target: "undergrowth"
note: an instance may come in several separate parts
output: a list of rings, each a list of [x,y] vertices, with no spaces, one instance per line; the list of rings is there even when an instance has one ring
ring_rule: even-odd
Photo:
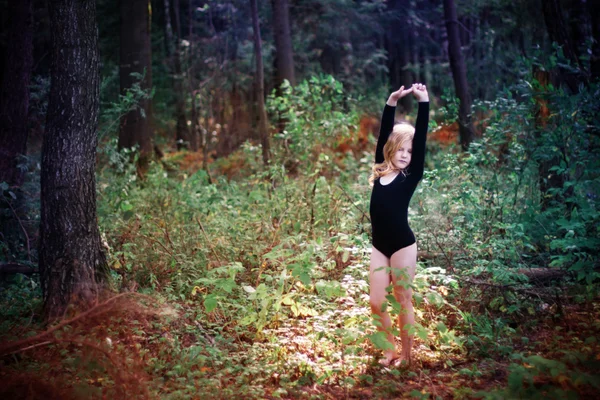
[[[260,148],[249,142],[233,157],[215,163],[209,173],[164,167],[177,159],[151,165],[142,182],[128,160],[130,155],[117,152],[113,140],[102,149],[107,162],[98,176],[98,219],[110,263],[110,288],[115,292],[145,294],[140,306],[116,306],[86,325],[64,326],[46,345],[3,359],[3,366],[18,374],[51,375],[57,384],[66,379],[79,397],[98,398],[125,393],[131,396],[168,399],[191,398],[392,398],[396,397],[437,398],[580,397],[598,391],[597,359],[597,264],[599,167],[593,153],[598,140],[584,129],[594,116],[578,110],[579,105],[594,102],[595,86],[580,94],[580,102],[564,100],[560,93],[548,92],[558,110],[551,131],[528,124],[536,103],[527,103],[527,85],[522,86],[519,102],[508,94],[495,102],[480,105],[488,110],[485,135],[465,155],[430,142],[427,171],[409,208],[412,229],[417,233],[420,252],[414,287],[417,322],[413,328],[416,338],[414,366],[408,369],[383,368],[376,362],[386,342],[373,325],[368,304],[368,272],[370,237],[368,177],[373,160],[372,151],[341,154],[331,145],[337,138],[347,139],[356,129],[357,108],[344,102],[342,87],[324,77],[288,90],[282,99],[271,99],[272,110],[288,110],[288,129],[274,145],[274,163],[263,168]],[[25,278],[3,291],[1,312],[3,337],[14,340],[8,331],[19,325],[18,337],[44,331],[33,317],[41,299],[35,278]],[[538,166],[549,151],[558,151],[566,161],[553,171],[565,178],[546,203],[540,200]],[[218,172],[243,159],[241,175],[231,181]],[[313,99],[316,88],[326,92],[331,103],[324,106]],[[94,363],[91,354],[113,354],[116,361]],[[535,281],[541,270],[559,271],[551,280]],[[129,369],[132,375],[109,374],[110,368]],[[131,379],[138,379],[148,391],[136,391]],[[530,145],[540,135],[559,135]],[[565,148],[548,145],[563,139]]]

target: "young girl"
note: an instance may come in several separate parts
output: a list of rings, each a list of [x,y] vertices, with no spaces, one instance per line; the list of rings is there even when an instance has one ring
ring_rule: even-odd
[[[415,237],[408,224],[408,205],[415,190],[423,175],[426,138],[429,114],[429,97],[425,85],[418,83],[406,90],[402,87],[390,95],[383,111],[373,170],[370,181],[373,185],[370,206],[373,245],[370,266],[370,303],[373,314],[379,316],[380,325],[379,329],[387,333],[387,338],[394,348],[385,350],[381,364],[388,366],[396,360],[410,362],[413,338],[405,328],[414,324],[414,315],[411,284],[415,274],[417,254],[417,247]],[[402,308],[399,317],[399,325],[402,348],[400,353],[396,353],[389,314],[381,309],[391,281],[393,285],[394,296]],[[398,100],[411,93],[416,97],[419,103],[416,127],[403,123],[394,125],[395,110]]]

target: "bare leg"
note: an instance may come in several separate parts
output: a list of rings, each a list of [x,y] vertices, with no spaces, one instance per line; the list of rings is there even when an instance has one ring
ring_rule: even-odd
[[[398,318],[402,348],[400,355],[402,359],[410,363],[413,338],[405,328],[407,324],[413,326],[415,321],[412,300],[412,290],[410,286],[414,278],[416,269],[417,247],[416,243],[412,245],[401,249],[395,252],[390,259],[392,270],[392,278],[394,285],[394,294],[396,299],[401,306],[401,311]]]
[[[391,332],[391,320],[388,312],[382,311],[382,306],[386,300],[386,288],[390,285],[391,281],[389,270],[390,260],[382,253],[373,246],[370,265],[370,305],[373,314],[378,316],[382,326],[378,326],[378,329],[387,333],[387,338],[390,343],[395,346],[394,337]],[[381,363],[388,365],[395,359],[398,358],[398,355],[395,349],[384,350],[384,358]]]

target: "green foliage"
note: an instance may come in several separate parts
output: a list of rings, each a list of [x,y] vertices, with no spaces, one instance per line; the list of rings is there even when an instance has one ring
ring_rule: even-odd
[[[588,386],[596,391],[600,389],[600,377],[580,371],[580,367],[587,363],[598,364],[597,360],[593,361],[584,356],[574,357],[566,357],[561,361],[549,359],[537,355],[525,356],[516,352],[512,358],[516,363],[511,364],[509,369],[508,388],[489,393],[485,393],[485,397],[497,399],[503,398],[556,399],[579,399],[577,389]],[[558,388],[556,383],[560,384]]]
[[[275,191],[270,184],[252,179],[250,185],[221,180],[215,185],[207,184],[206,174],[201,171],[182,181],[172,180],[156,165],[150,169],[146,182],[138,183],[133,170],[118,172],[106,171],[112,178],[100,181],[99,189],[102,200],[99,212],[101,225],[123,232],[121,238],[111,242],[113,266],[124,282],[135,280],[142,285],[164,290],[175,299],[200,300],[207,314],[217,313],[230,322],[238,321],[240,327],[252,326],[259,333],[282,318],[315,316],[314,306],[307,304],[306,296],[313,298],[318,293],[331,299],[343,296],[345,291],[338,281],[331,280],[326,276],[337,268],[332,256],[339,257],[340,263],[349,262],[348,246],[363,243],[363,238],[340,233],[339,228],[349,223],[342,215],[357,216],[351,205],[341,205],[344,194],[324,179],[309,180],[302,185],[284,178]],[[338,233],[334,235],[333,226],[338,226]],[[328,239],[323,241],[324,233]]]
[[[533,79],[515,87],[518,97],[507,91],[491,102],[480,102],[474,107],[486,118],[480,123],[485,130],[482,138],[473,143],[467,155],[443,154],[437,150],[431,153],[435,167],[426,171],[424,180],[416,195],[419,213],[413,220],[418,231],[425,232],[421,237],[422,246],[442,251],[441,263],[452,273],[467,276],[463,286],[468,288],[466,300],[477,302],[513,318],[535,315],[545,303],[554,303],[557,291],[531,289],[531,283],[520,271],[535,268],[560,268],[568,271],[567,276],[583,285],[573,285],[571,290],[583,299],[592,294],[599,277],[595,254],[600,246],[598,200],[600,189],[600,163],[596,155],[600,142],[594,128],[597,124],[598,84],[582,87],[574,96],[551,86],[543,90]],[[535,117],[542,99],[547,105],[549,115],[543,124]]]
[[[40,159],[38,154],[17,155],[17,168],[24,173],[24,181],[20,187],[10,185],[6,182],[0,182],[0,261],[7,262],[16,262],[34,267],[37,260],[37,236],[35,232],[40,219],[40,200],[39,196],[40,178]]]
[[[242,149],[244,178],[236,181],[201,171],[190,174],[152,164],[144,180],[139,179],[134,166],[135,149],[117,150],[116,137],[106,141],[99,156],[102,162],[98,177],[98,220],[109,254],[112,287],[118,291],[134,287],[176,307],[177,319],[131,324],[134,333],[155,347],[153,351],[143,346],[145,368],[153,375],[168,378],[170,399],[190,397],[202,387],[208,397],[302,397],[302,387],[325,384],[346,389],[377,388],[377,381],[390,385],[384,389],[395,394],[399,384],[382,378],[371,370],[379,351],[391,347],[368,308],[369,191],[367,178],[373,160],[372,151],[361,156],[335,154],[333,141],[347,139],[358,121],[358,106],[332,76],[317,76],[268,99],[271,114],[280,116],[286,127],[274,143],[274,162],[263,168],[259,148],[247,142]],[[430,145],[426,175],[413,199],[410,216],[422,256],[413,285],[417,323],[407,327],[417,340],[420,360],[433,354],[435,367],[454,370],[458,379],[483,379],[486,374],[475,365],[455,367],[458,358],[471,356],[504,359],[514,353],[515,343],[531,345],[524,332],[543,312],[558,311],[564,289],[582,300],[595,295],[597,287],[594,252],[598,245],[598,160],[593,156],[598,144],[593,132],[596,85],[571,96],[551,87],[541,95],[535,83],[527,82],[495,100],[476,104],[486,119],[482,123],[483,135],[465,156]],[[539,379],[549,380],[544,392],[571,395],[557,389],[565,381],[574,392],[580,387],[595,387],[595,377],[582,371],[594,363],[588,356],[567,355],[561,360],[528,355],[514,360],[506,390],[484,396],[536,396]],[[536,288],[519,270],[547,266],[570,271],[562,288]],[[562,184],[540,194],[540,164],[556,159],[562,160],[546,170],[563,177]],[[7,294],[14,300],[20,296],[35,299],[27,304],[39,305],[39,290],[26,278]],[[545,130],[535,124],[536,95],[547,98],[552,115]],[[7,301],[6,319],[26,318],[32,310]],[[394,316],[404,311],[390,293],[386,307]],[[431,397],[428,387],[412,391],[413,396]],[[80,365],[75,354],[65,360],[71,370]],[[468,396],[467,389],[453,392],[455,397]],[[391,368],[394,378],[402,373]]]
[[[466,333],[466,337],[465,344],[478,355],[486,357],[499,356],[506,356],[512,353],[513,349],[511,339],[515,332],[502,317],[493,317],[489,315],[478,315],[467,312],[463,312],[459,310],[458,313],[461,317],[460,330]]]
[[[323,158],[323,151],[333,143],[345,138],[349,138],[351,130],[355,128],[358,122],[358,116],[355,106],[357,102],[345,94],[341,83],[329,75],[319,75],[304,81],[293,87],[286,81],[281,88],[281,95],[277,95],[275,91],[267,98],[267,109],[275,118],[285,122],[285,128],[274,137],[279,140],[279,150],[276,154],[275,160],[276,164],[299,164],[300,170],[310,172],[318,161],[329,163],[329,158]]]
[[[116,285],[132,282],[164,294],[169,301],[183,303],[194,310],[193,318],[219,343],[214,351],[184,350],[174,343],[169,355],[183,362],[155,366],[178,379],[202,380],[214,386],[213,378],[191,371],[192,362],[223,367],[223,374],[240,374],[233,391],[263,392],[265,378],[276,371],[282,396],[298,385],[331,383],[351,386],[364,379],[340,371],[361,369],[368,351],[391,347],[383,333],[376,330],[366,303],[368,254],[361,250],[369,247],[366,213],[369,190],[365,184],[373,156],[357,160],[351,156],[333,166],[331,148],[332,138],[343,137],[355,124],[354,106],[346,101],[341,85],[330,77],[319,77],[269,97],[270,113],[282,115],[287,126],[274,145],[275,161],[264,170],[260,161],[260,149],[247,143],[242,150],[248,166],[242,181],[230,181],[217,177],[211,185],[203,170],[191,175],[167,173],[160,165],[152,165],[145,181],[139,182],[124,160],[128,157],[107,146],[113,168],[103,170],[99,185],[99,221],[109,244]],[[548,309],[553,295],[536,298],[524,294],[534,289],[519,269],[566,262],[572,251],[561,253],[562,240],[591,236],[588,224],[594,221],[595,202],[570,210],[559,202],[542,211],[538,186],[540,162],[528,142],[538,133],[531,127],[531,105],[506,94],[493,102],[477,104],[488,112],[483,138],[474,143],[467,156],[431,150],[427,172],[414,198],[410,221],[419,238],[420,248],[440,251],[440,255],[420,265],[413,286],[418,323],[408,328],[421,343],[436,349],[445,368],[453,368],[456,358],[469,353],[482,357],[508,357],[514,350],[513,340],[519,333],[512,322]],[[268,367],[268,371],[237,367],[227,360],[234,355]],[[579,243],[577,257],[590,257],[594,241]],[[231,344],[231,337],[250,338],[253,344],[240,348]],[[391,295],[386,307],[394,315],[403,311]],[[583,204],[586,200],[583,189],[576,190],[572,201]],[[297,174],[293,179],[283,164],[297,163]],[[582,281],[592,288],[595,281],[590,271]],[[476,369],[463,369],[459,376],[476,376]],[[596,175],[591,174],[586,184],[595,189]]]
[[[41,131],[45,125],[51,81],[49,76],[34,75],[32,78],[30,93],[28,117],[30,126],[38,126]]]
[[[19,336],[13,336],[22,333],[21,329],[31,324],[32,316],[40,311],[42,302],[42,297],[41,288],[37,279],[33,279],[20,274],[13,279],[13,282],[6,288],[2,288],[0,299],[0,334],[13,340],[20,338]]]
[[[130,74],[136,80],[131,87],[126,89],[125,94],[119,94],[117,102],[110,102],[102,104],[100,118],[100,127],[98,135],[100,139],[105,135],[118,133],[118,128],[122,118],[128,113],[134,110],[138,110],[145,119],[146,117],[144,108],[140,106],[140,102],[146,99],[151,99],[154,94],[154,89],[142,89],[141,85],[145,77],[146,71],[142,74],[134,72]],[[106,91],[107,86],[111,84],[111,79],[105,79],[102,83],[101,91]],[[115,69],[115,76],[117,70]]]
[[[446,87],[440,97],[442,101],[443,106],[439,107],[437,111],[442,119],[442,121],[448,124],[452,124],[453,122],[458,120],[459,104],[458,98],[454,95],[452,89]]]

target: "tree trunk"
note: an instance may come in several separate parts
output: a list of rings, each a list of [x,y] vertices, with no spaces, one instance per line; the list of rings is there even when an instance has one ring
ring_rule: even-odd
[[[264,73],[262,55],[261,37],[259,23],[257,5],[257,0],[250,0],[254,37],[254,50],[256,63],[255,84],[255,93],[257,101],[259,117],[259,133],[261,138],[263,161],[266,166],[269,162],[269,155],[270,149],[268,131],[268,124],[264,96]]]
[[[563,52],[567,59],[571,62],[573,66],[582,71],[582,67],[578,56],[576,47],[569,32],[568,26],[564,18],[564,14],[559,0],[544,0],[542,3],[542,9],[548,33],[551,41],[556,43],[562,47]],[[572,93],[578,92],[578,87],[580,83],[585,82],[585,77],[580,73],[575,73],[570,69],[557,67],[558,77],[561,83],[565,83]]]
[[[471,99],[466,74],[466,68],[461,49],[456,8],[453,0],[444,0],[443,4],[444,8],[445,20],[448,37],[448,51],[455,88],[456,94],[459,100],[459,126],[460,142],[463,150],[466,151],[474,138],[474,132],[471,121]]]
[[[587,42],[590,38],[591,34],[590,30],[591,28],[591,16],[587,12],[587,0],[571,0],[569,3],[569,8],[568,12],[569,16],[568,24],[575,53],[579,59],[580,54],[585,54],[587,49]]]
[[[593,40],[591,60],[591,80],[600,79],[600,1],[588,1],[587,3],[590,17],[591,21],[591,27]]]
[[[289,7],[288,0],[272,0],[273,13],[273,24],[276,54],[275,67],[276,65],[276,87],[279,88],[286,78],[293,87],[296,84],[295,79],[293,55],[292,43],[290,30],[289,13]]]
[[[179,48],[180,39],[179,6],[178,0],[174,0],[173,6],[175,19],[175,31],[178,36],[174,36],[171,22],[169,0],[164,0],[167,43],[167,47],[168,51],[167,56],[170,60],[170,68],[172,73],[173,85],[173,90],[175,98],[176,137],[177,149],[192,148],[190,133],[187,123],[185,108],[184,73],[182,73],[181,60]]]
[[[32,0],[10,0],[8,12],[11,18],[8,25],[6,57],[0,91],[0,182],[5,182],[12,186],[20,186],[23,181],[24,174],[18,167],[18,156],[26,154],[28,132],[27,127],[29,103],[29,89],[33,62],[32,49],[33,30],[32,9]]]
[[[403,85],[408,86],[415,82],[414,73],[408,68],[411,61],[411,57],[412,29],[406,26],[402,20],[402,16],[409,12],[411,7],[410,3],[402,0],[393,0],[387,2],[388,15],[390,15],[389,24],[385,30],[385,48],[387,52],[387,63],[389,80],[392,90],[396,90]],[[410,113],[412,109],[413,101],[411,97],[407,96],[399,101],[404,112]]]
[[[322,69],[324,73],[329,74],[334,76],[338,76],[341,72],[341,65],[342,53],[339,49],[328,44],[324,44],[321,53],[319,57],[319,62]]]
[[[150,90],[152,86],[151,53],[151,39],[150,35],[151,29],[150,6],[149,0],[121,0],[120,5],[120,84],[121,94],[125,94],[140,79],[131,76],[132,72],[144,76],[140,84],[142,90]],[[122,118],[119,136],[119,148],[127,148],[138,145],[140,150],[139,165],[142,171],[145,171],[152,153],[152,99],[144,99],[140,101],[139,107],[129,112]]]
[[[579,57],[578,59],[576,48],[571,39],[567,25],[564,19],[564,12],[561,7],[560,0],[544,0],[542,3],[542,8],[543,14],[550,40],[558,44],[563,47],[563,51],[566,57],[576,65],[579,66]]]
[[[99,273],[107,264],[102,249],[96,214],[96,186],[95,175],[99,97],[99,73],[98,32],[96,22],[96,2],[92,0],[55,0],[48,3],[52,36],[52,58],[53,62],[47,119],[42,152],[40,241],[39,262],[46,317],[51,319],[61,316],[71,301],[78,300],[87,305],[96,297],[98,290],[97,284]]]
[[[415,74],[411,68],[411,57],[410,50],[414,43],[414,37],[412,29],[407,29],[408,27],[404,25],[401,25],[403,29],[402,35],[398,37],[404,37],[403,43],[398,44],[401,48],[399,50],[400,56],[399,60],[400,66],[400,74],[401,82],[392,89],[397,91],[399,87],[403,85],[408,88],[417,81]],[[414,103],[413,96],[406,96],[400,100],[400,102],[405,113],[408,114],[412,113]],[[410,7],[409,3],[406,7]]]
[[[199,116],[197,107],[196,106],[196,91],[194,60],[195,60],[194,49],[194,34],[193,30],[194,22],[193,4],[192,0],[188,0],[188,38],[189,42],[188,57],[188,69],[187,73],[188,77],[189,93],[191,96],[191,118],[190,137],[191,147],[192,151],[198,151],[202,144],[200,138]]]
[[[415,26],[409,33],[409,43],[406,44],[410,49],[408,53],[410,55],[409,59],[409,63],[411,64],[412,71],[411,71],[414,82],[422,82],[422,73],[420,55],[420,53],[424,47],[419,45],[419,41],[420,37],[418,31],[420,30]],[[415,2],[413,5],[410,1],[407,7],[413,8],[413,12],[418,13],[422,2]]]

